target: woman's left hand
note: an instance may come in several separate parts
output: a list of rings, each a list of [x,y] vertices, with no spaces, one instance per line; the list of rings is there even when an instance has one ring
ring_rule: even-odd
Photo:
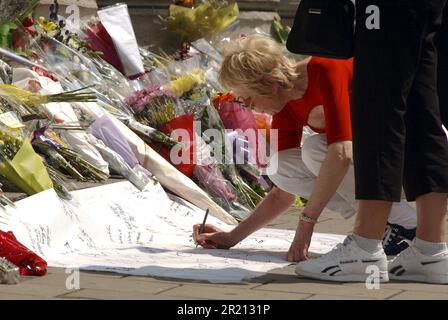
[[[286,260],[292,262],[299,262],[304,260],[308,260],[308,252],[314,228],[314,224],[312,223],[300,220],[296,231],[294,239],[292,243],[286,256]]]

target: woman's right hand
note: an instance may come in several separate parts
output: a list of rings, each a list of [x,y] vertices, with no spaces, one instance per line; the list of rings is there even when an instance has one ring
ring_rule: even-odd
[[[195,224],[193,227],[193,238],[195,243],[207,249],[228,249],[232,247],[237,243],[231,236],[230,232],[225,232],[215,226],[210,224],[206,224],[204,229],[204,233],[200,234],[201,224]]]

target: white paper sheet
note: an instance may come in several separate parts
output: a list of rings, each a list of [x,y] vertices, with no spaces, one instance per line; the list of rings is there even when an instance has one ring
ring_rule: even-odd
[[[17,202],[17,208],[8,208],[0,213],[0,229],[7,231],[11,230],[22,243],[43,257],[50,266],[109,271],[125,274],[168,277],[226,283],[235,282],[262,275],[269,270],[287,265],[283,258],[293,238],[293,231],[270,229],[262,229],[230,250],[207,250],[195,247],[191,236],[193,224],[202,222],[204,213],[170,200],[159,185],[149,185],[143,193],[127,181],[73,192],[73,201],[60,200],[52,189]],[[344,236],[321,234],[315,234],[311,246],[311,252],[324,253],[343,240]],[[210,216],[208,221],[226,230],[234,228]]]

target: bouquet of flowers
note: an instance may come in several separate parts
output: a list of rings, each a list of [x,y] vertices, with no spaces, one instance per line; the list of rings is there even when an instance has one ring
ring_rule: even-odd
[[[0,122],[4,125],[0,125],[0,174],[12,183],[29,195],[34,194],[53,187],[51,180],[44,166],[40,157],[35,153],[19,119],[14,119],[13,114],[9,113],[0,115]]]
[[[218,160],[219,166],[225,177],[227,177],[237,191],[238,201],[242,202],[243,205],[253,209],[262,198],[262,197],[255,192],[251,187],[246,184],[238,173],[232,157],[232,152],[230,149],[230,144],[223,125],[218,113],[217,113],[216,109],[209,105],[203,111],[201,118],[201,127],[202,135],[207,143],[213,144],[212,149],[222,158]],[[211,137],[207,136],[207,129],[216,129],[216,132],[220,132],[220,137]]]
[[[126,123],[129,127],[141,135],[146,136],[154,142],[159,142],[170,147],[175,146],[178,142],[173,140],[168,136],[159,131],[162,126],[176,117],[175,111],[177,103],[176,99],[170,91],[162,89],[158,86],[152,86],[135,92],[125,100],[134,116],[134,119],[129,119]]]
[[[201,84],[205,81],[205,74],[203,70],[199,69],[195,69],[188,73],[179,77],[171,82],[167,85],[166,84],[166,89],[170,90],[178,97],[180,97],[186,93],[190,92],[196,85]]]
[[[96,102],[96,95],[91,92],[84,92],[87,88],[70,91],[57,94],[45,95],[39,95],[29,91],[24,90],[16,86],[12,85],[4,84],[0,84],[0,96],[7,97],[11,99],[17,103],[29,107],[50,103],[57,102]]]
[[[168,90],[164,90],[157,86],[152,86],[136,92],[131,96],[126,99],[126,103],[130,106],[136,120],[143,124],[159,129],[166,123],[172,120],[176,117],[175,111],[177,103],[175,96]]]
[[[172,4],[169,8],[169,16],[165,20],[166,26],[168,31],[179,34],[183,40],[193,41],[203,37],[209,36],[224,29],[234,21],[238,17],[239,11],[236,1],[228,0],[202,0],[200,1],[194,1],[195,6],[193,8]]]

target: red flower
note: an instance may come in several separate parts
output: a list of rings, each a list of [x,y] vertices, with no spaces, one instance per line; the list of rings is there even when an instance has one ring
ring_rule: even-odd
[[[29,17],[25,19],[22,23],[22,25],[26,28],[28,28],[34,25],[34,22],[32,18]]]

